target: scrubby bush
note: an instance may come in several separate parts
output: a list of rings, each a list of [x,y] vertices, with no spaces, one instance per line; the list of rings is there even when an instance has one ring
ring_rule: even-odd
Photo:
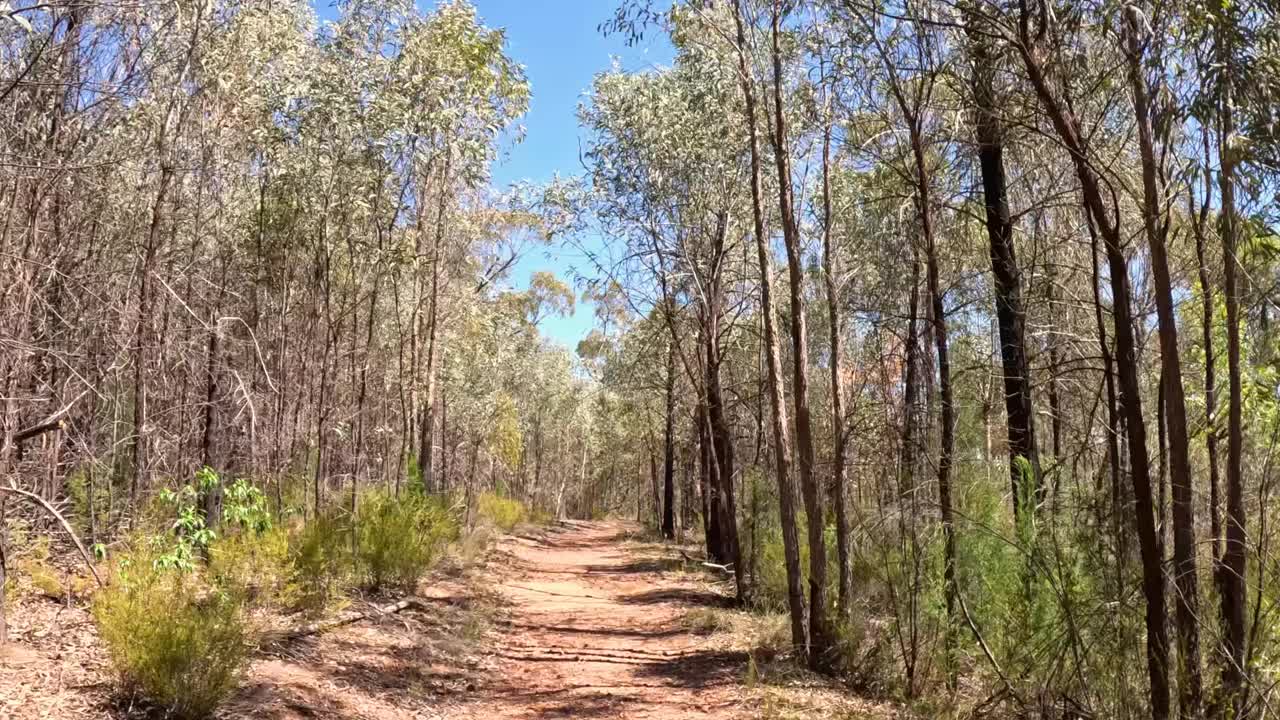
[[[527,513],[525,506],[517,500],[500,496],[494,493],[485,493],[479,496],[477,508],[479,514],[504,532],[509,532],[517,525],[525,520]]]
[[[287,530],[276,525],[266,494],[246,479],[238,479],[223,489],[221,534],[212,540],[206,550],[210,576],[218,585],[238,594],[248,602],[291,606],[297,597],[297,587],[293,581],[295,573],[290,560],[290,537]],[[218,483],[217,477],[207,468],[198,476],[198,483],[207,490]]]
[[[147,553],[122,560],[110,585],[96,594],[92,612],[114,667],[127,684],[176,717],[191,720],[208,717],[238,686],[249,645],[241,607],[231,595],[208,588],[195,574],[163,565]]]
[[[248,601],[265,605],[292,606],[298,601],[299,591],[295,579],[296,571],[290,556],[290,536],[284,528],[273,527],[260,532],[233,532],[214,541],[209,549],[209,574],[216,584],[240,595]]]
[[[323,515],[312,519],[291,535],[288,550],[290,575],[293,585],[291,608],[313,613],[321,611],[342,595],[351,578],[350,525],[345,519],[335,515]]]
[[[388,586],[411,591],[419,580],[439,557],[446,546],[458,536],[458,524],[450,512],[437,501],[415,493],[407,493],[397,497],[384,491],[371,491],[362,497],[357,514],[357,569],[364,586],[375,591]]]
[[[29,558],[19,563],[20,571],[29,577],[32,586],[41,594],[50,599],[61,600],[66,594],[66,590],[54,569],[44,560],[36,558]]]
[[[85,534],[91,534],[90,530],[96,530],[105,525],[111,504],[111,489],[110,476],[106,469],[95,463],[89,463],[74,470],[67,475],[64,485],[68,498],[71,502],[73,510],[72,514],[80,531]]]

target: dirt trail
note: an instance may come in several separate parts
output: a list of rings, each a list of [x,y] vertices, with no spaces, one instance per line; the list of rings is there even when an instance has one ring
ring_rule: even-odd
[[[329,631],[276,643],[263,640],[246,672],[241,690],[217,713],[218,720],[462,720],[578,718],[670,718],[831,717],[827,712],[780,715],[773,709],[796,693],[795,681],[752,690],[743,686],[749,655],[727,649],[726,635],[690,632],[681,619],[693,609],[726,605],[728,599],[702,574],[680,572],[683,565],[670,547],[627,540],[631,527],[623,524],[571,522],[503,537],[484,564],[455,563],[436,572],[421,587],[422,604],[400,613],[379,615]],[[27,593],[13,615],[14,646],[0,656],[0,719],[138,720],[149,716],[146,707],[120,691],[83,602],[63,603]],[[371,610],[386,599],[355,599],[355,608]],[[263,620],[294,627],[298,618],[271,615]],[[826,696],[823,711],[842,701]]]
[[[447,718],[740,718],[750,714],[741,703],[740,683],[747,664],[747,655],[706,648],[706,640],[683,629],[679,619],[693,607],[725,604],[725,597],[692,584],[671,579],[671,560],[645,553],[624,543],[626,527],[609,523],[567,523],[551,531],[508,538],[499,545],[501,574],[496,588],[509,604],[503,611],[492,677],[464,704],[441,716]]]

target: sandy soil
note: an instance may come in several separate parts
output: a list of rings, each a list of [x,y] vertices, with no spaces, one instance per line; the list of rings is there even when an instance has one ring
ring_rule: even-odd
[[[440,715],[445,718],[734,718],[747,716],[739,686],[747,665],[747,654],[717,650],[682,628],[679,619],[693,606],[726,604],[727,598],[704,588],[670,579],[668,559],[651,557],[622,542],[624,525],[576,523],[536,536],[517,536],[502,543],[504,574],[496,588],[509,604],[504,613],[502,641],[494,656],[496,675],[471,701]]]

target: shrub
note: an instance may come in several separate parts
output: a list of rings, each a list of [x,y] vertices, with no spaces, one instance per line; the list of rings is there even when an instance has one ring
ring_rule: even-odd
[[[241,477],[223,489],[223,520],[229,527],[248,532],[261,533],[270,529],[274,524],[266,495],[262,489]],[[207,489],[210,483],[214,485],[218,484],[218,479],[211,469],[205,468],[201,473],[208,473],[211,479],[207,477],[202,481]]]
[[[77,468],[68,474],[64,486],[73,508],[73,515],[80,530],[87,534],[90,528],[99,528],[105,525],[111,504],[111,489],[110,476],[106,469],[97,464],[91,463]]]
[[[502,497],[493,493],[484,493],[478,498],[478,513],[504,532],[509,532],[526,518],[526,507],[521,503],[513,499]]]
[[[458,536],[458,526],[451,514],[436,501],[413,493],[408,493],[397,497],[384,491],[372,491],[363,496],[357,514],[357,566],[365,587],[375,590],[390,586],[411,591],[439,556],[446,545]]]
[[[312,612],[321,611],[344,592],[350,579],[350,524],[336,515],[323,515],[306,523],[290,539],[288,551],[290,574],[294,587],[290,605],[294,609]]]
[[[781,528],[776,525],[765,525],[758,530],[758,575],[755,579],[752,601],[756,609],[775,612],[785,611],[789,608],[785,551]],[[798,520],[797,532],[799,540],[799,563],[802,575],[802,588],[807,588],[807,579],[809,567],[809,551],[806,526],[802,515]],[[828,571],[828,578],[839,577]],[[829,552],[827,556],[832,557],[833,552]]]
[[[34,557],[20,563],[20,569],[28,576],[33,587],[41,594],[50,599],[61,600],[66,596],[66,590],[54,570],[44,560]]]
[[[95,596],[92,612],[115,669],[126,683],[176,717],[192,720],[208,716],[237,687],[248,652],[248,641],[240,606],[229,594],[209,591],[194,574],[168,567],[145,555],[125,559],[118,568],[114,582]]]
[[[209,572],[216,584],[240,595],[247,601],[269,605],[291,606],[297,601],[298,589],[295,580],[295,569],[290,560],[290,539],[286,530],[276,527],[260,532],[236,532],[218,539],[209,548]]]
[[[473,565],[483,558],[494,539],[494,530],[486,525],[476,528],[461,538],[456,547],[456,554],[459,570]]]

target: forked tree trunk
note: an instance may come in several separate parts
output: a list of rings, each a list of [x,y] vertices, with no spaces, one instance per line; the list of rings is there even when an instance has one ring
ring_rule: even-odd
[[[712,250],[712,265],[707,290],[707,309],[704,329],[706,373],[705,384],[707,403],[708,428],[711,440],[714,511],[717,519],[720,563],[732,565],[739,603],[744,602],[747,594],[746,580],[740,556],[740,547],[736,513],[736,496],[734,484],[735,456],[732,432],[726,416],[721,378],[722,352],[720,346],[720,317],[723,310],[723,274],[726,253],[725,249],[729,224],[728,214],[721,213],[718,219]]]

